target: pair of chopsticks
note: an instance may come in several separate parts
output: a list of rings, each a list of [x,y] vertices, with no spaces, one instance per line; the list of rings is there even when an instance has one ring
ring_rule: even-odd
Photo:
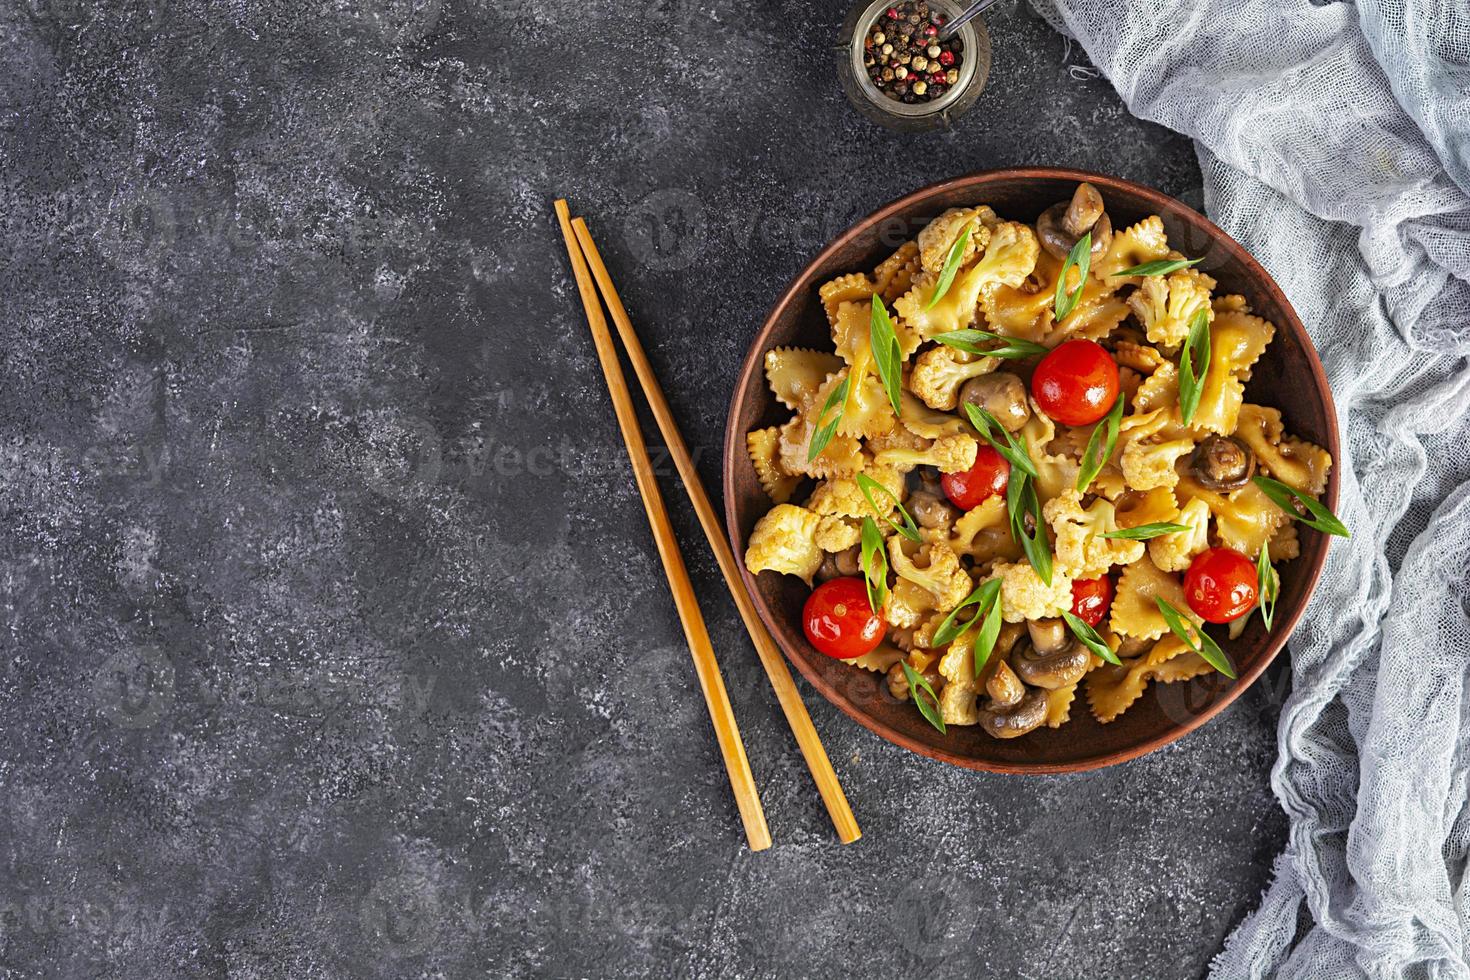
[[[555,208],[602,369],[610,391],[615,412],[711,719],[751,850],[769,848],[771,839],[749,764],[713,649],[658,486],[640,429],[628,385],[597,295],[600,291],[711,549],[842,843],[855,841],[862,835],[784,659],[759,620],[754,605],[740,579],[739,566],[642,347],[583,218],[571,219],[566,201],[558,199]]]

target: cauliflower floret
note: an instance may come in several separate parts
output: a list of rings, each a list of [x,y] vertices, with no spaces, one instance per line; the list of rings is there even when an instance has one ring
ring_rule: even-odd
[[[959,390],[966,381],[994,371],[998,362],[997,358],[972,355],[943,346],[938,346],[919,355],[909,380],[912,391],[930,408],[945,411],[953,411],[958,406]]]
[[[1145,550],[1145,542],[1104,538],[1103,534],[1118,530],[1113,503],[1098,498],[1086,511],[1081,506],[1081,495],[1074,489],[1069,489],[1044,504],[1043,516],[1055,533],[1056,570],[1071,578],[1092,579],[1106,574],[1113,564],[1126,565],[1141,558]]]
[[[1059,617],[1063,611],[1070,611],[1072,604],[1071,579],[1054,568],[1052,574],[1052,585],[1046,585],[1028,562],[995,564],[987,580],[1000,578],[1002,617],[1007,622],[1018,623],[1023,621]]]
[[[1194,557],[1209,548],[1208,535],[1209,509],[1205,500],[1196,498],[1185,504],[1175,522],[1189,526],[1189,530],[1166,534],[1150,540],[1147,545],[1150,558],[1160,570],[1168,572],[1181,572],[1188,568]]]
[[[928,448],[923,450],[913,450],[898,448],[881,450],[874,456],[874,463],[879,466],[893,468],[902,473],[910,472],[919,465],[931,465],[946,473],[961,472],[969,469],[974,465],[978,451],[978,441],[967,435],[952,435],[935,440]]]
[[[889,560],[891,568],[902,579],[919,586],[930,593],[938,610],[946,612],[955,608],[969,595],[973,588],[970,577],[961,566],[958,557],[945,543],[931,542],[922,546],[912,559],[904,549],[904,537],[894,534],[888,541]]]
[[[824,552],[839,553],[859,544],[861,540],[861,526],[839,516],[822,516],[814,536],[815,542]]]
[[[872,492],[873,501],[881,512],[875,515],[869,505],[855,476],[832,478],[819,483],[806,502],[805,507],[817,514],[856,518],[872,516],[880,520],[892,515],[892,499],[877,490]],[[863,474],[876,481],[896,497],[901,497],[904,485],[903,475],[890,467],[868,466],[863,469]]]
[[[884,606],[885,619],[892,628],[907,628],[917,626],[935,612],[934,597],[926,590],[913,582],[900,578],[889,591]]]
[[[1127,485],[1134,490],[1148,490],[1158,488],[1172,488],[1179,482],[1175,465],[1176,461],[1194,450],[1194,440],[1187,436],[1171,439],[1166,437],[1174,427],[1169,411],[1157,409],[1148,416],[1134,416],[1124,420],[1128,430],[1126,442],[1119,458],[1119,465]]]
[[[948,725],[973,725],[978,723],[977,700],[978,688],[975,676],[973,654],[973,638],[963,635],[951,643],[938,665],[939,672],[947,682],[940,693],[939,704],[941,719]]]
[[[990,231],[982,220],[982,212],[990,212],[988,207],[976,208],[951,208],[928,223],[917,235],[921,265],[924,270],[937,274],[943,269],[951,249],[967,227],[971,232],[965,249],[961,256],[960,267],[964,266],[989,241]]]
[[[876,455],[885,451],[898,449],[921,453],[929,448],[931,437],[924,437],[906,426],[900,425],[889,432],[866,440],[866,447],[869,453]],[[906,391],[905,396],[910,397]]]
[[[815,540],[820,518],[817,514],[796,505],[780,504],[765,514],[757,523],[750,536],[745,557],[746,566],[754,575],[766,569],[800,577],[809,585],[822,560],[823,552]]]
[[[1191,318],[1199,311],[1204,309],[1211,320],[1215,317],[1210,300],[1210,291],[1215,282],[1209,277],[1187,268],[1167,277],[1159,276],[1145,277],[1135,292],[1129,296],[1128,303],[1139,320],[1144,325],[1147,337],[1152,343],[1172,347],[1182,344],[1188,336]]]
[[[1039,242],[1030,226],[1023,223],[1004,221],[996,224],[983,257],[974,270],[981,280],[981,289],[1001,285],[1019,289],[1035,269],[1040,250]]]
[[[902,321],[923,339],[969,326],[975,319],[977,303],[984,291],[1003,285],[1019,287],[1035,268],[1040,247],[1035,234],[1029,226],[1013,222],[998,222],[993,227],[983,257],[971,267],[960,272],[937,303],[929,305],[938,284],[938,272],[926,272],[908,293],[895,302],[894,306]]]

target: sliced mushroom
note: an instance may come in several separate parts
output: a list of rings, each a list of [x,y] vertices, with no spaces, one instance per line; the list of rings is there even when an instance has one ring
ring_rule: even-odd
[[[1100,258],[1110,247],[1112,235],[1111,220],[1104,210],[1101,195],[1093,185],[1084,182],[1079,185],[1070,201],[1059,202],[1044,211],[1037,221],[1037,231],[1043,248],[1056,259],[1064,260],[1084,233],[1092,232],[1091,252],[1092,259]]]
[[[1020,637],[1012,648],[1008,660],[1018,676],[1028,685],[1049,690],[1059,689],[1075,683],[1081,679],[1086,672],[1090,662],[1090,652],[1073,638],[1053,650],[1043,652],[1036,647],[1030,635]]]
[[[991,698],[991,706],[999,708],[1011,708],[1020,703],[1027,689],[1006,662],[1000,661],[984,687]]]
[[[969,380],[960,388],[959,398],[960,404],[970,403],[987,410],[1009,431],[1016,432],[1024,426],[1031,416],[1025,385],[1017,375],[1009,372],[996,371]]]
[[[824,582],[834,578],[861,575],[861,550],[859,546],[854,546],[841,552],[825,554],[816,574],[817,580]]]
[[[1030,640],[1035,649],[1044,654],[1054,652],[1074,641],[1064,621],[1060,618],[1043,619],[1027,621],[1027,628]]]
[[[918,524],[926,528],[932,529],[950,526],[958,516],[958,509],[945,498],[934,492],[925,489],[912,493],[908,499],[906,506]]]
[[[1094,186],[1087,182],[1082,182],[1078,186],[1063,216],[1062,225],[1069,234],[1078,237],[1091,228],[1104,216],[1105,207],[1101,195]]]
[[[1045,722],[1048,703],[1045,691],[1032,689],[1028,691],[1014,707],[1004,708],[990,700],[977,713],[980,726],[991,736],[998,739],[1015,738],[1033,731]]]
[[[1253,476],[1256,466],[1255,454],[1245,442],[1232,436],[1222,436],[1212,434],[1203,439],[1196,448],[1190,460],[1190,468],[1196,480],[1208,490],[1225,491],[1237,489],[1245,485]]]

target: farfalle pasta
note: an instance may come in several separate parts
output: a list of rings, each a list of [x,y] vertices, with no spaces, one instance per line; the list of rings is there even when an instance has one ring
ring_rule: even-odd
[[[1085,183],[1031,224],[1007,220],[983,204],[947,210],[870,271],[855,270],[823,284],[818,292],[830,332],[831,349],[775,348],[765,355],[766,380],[791,419],[747,434],[748,456],[773,506],[749,535],[745,560],[751,572],[793,575],[815,587],[802,624],[815,647],[860,669],[886,673],[889,694],[912,702],[936,728],[977,725],[998,739],[1067,724],[1080,694],[1096,720],[1110,723],[1141,698],[1150,683],[1174,683],[1229,666],[1229,658],[1204,629],[1227,621],[1236,638],[1280,563],[1300,553],[1297,521],[1310,517],[1279,502],[1283,492],[1313,501],[1326,491],[1332,460],[1327,451],[1289,433],[1280,410],[1246,401],[1246,384],[1277,330],[1237,295],[1216,295],[1216,281],[1170,244],[1158,215],[1114,231],[1100,194]],[[1236,582],[1248,571],[1250,588],[1219,595],[1218,581]]]

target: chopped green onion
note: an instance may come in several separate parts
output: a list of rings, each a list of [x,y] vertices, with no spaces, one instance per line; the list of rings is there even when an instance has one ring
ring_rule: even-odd
[[[1015,338],[977,329],[963,329],[935,335],[932,339],[942,344],[969,354],[1007,359],[1017,359],[1048,354],[1050,349],[1043,345],[1019,338]],[[979,345],[986,343],[1000,342],[1001,346],[986,348]]]
[[[1191,530],[1190,526],[1172,522],[1161,522],[1141,525],[1103,533],[1101,537],[1109,539],[1132,540],[1149,540],[1166,534],[1183,532]]]
[[[1211,338],[1208,308],[1202,308],[1192,317],[1188,335],[1180,355],[1178,378],[1179,382],[1179,400],[1182,421],[1187,425],[1191,423],[1201,397],[1211,355]]]
[[[1012,470],[1007,490],[1007,504],[1013,538],[1021,545],[1024,554],[1040,579],[1049,587],[1052,581],[1052,556],[1035,484],[1024,472]],[[1028,534],[1025,527],[1025,518],[1028,513],[1033,517],[1032,531]]]
[[[1320,502],[1288,485],[1267,477],[1257,476],[1251,479],[1278,507],[1291,517],[1321,532],[1346,538],[1351,536],[1345,524]],[[1308,513],[1304,516],[1294,504],[1300,504]]]
[[[933,308],[948,291],[954,279],[968,243],[971,229],[967,226],[952,245],[948,253],[933,294],[924,309],[928,310]]]
[[[978,678],[991,657],[1000,632],[1002,613],[1000,598],[1001,580],[994,579],[984,585],[994,585],[994,599],[985,615],[985,619],[976,635],[972,656],[974,667],[974,676]]]
[[[900,662],[909,685],[911,696],[923,717],[942,734],[946,734],[946,728],[938,709],[939,700],[930,683],[909,665],[905,659]],[[926,702],[920,695],[920,691],[927,693],[930,700]]]
[[[1083,453],[1076,488],[1079,493],[1085,492],[1112,455],[1116,447],[1125,399],[1120,392],[1104,420],[1095,426]],[[1105,441],[1099,438],[1105,436]]]
[[[937,648],[946,646],[962,635],[977,623],[999,592],[1000,579],[984,582],[977,587],[957,606],[944,619],[934,634],[931,646]],[[970,606],[979,606],[974,616],[964,622],[959,621],[960,614]]]
[[[865,517],[861,529],[861,543],[860,562],[864,577],[871,610],[876,614],[882,609],[887,596],[888,561],[882,534],[873,518]]]
[[[1193,651],[1222,674],[1231,679],[1237,679],[1237,674],[1229,659],[1213,638],[1200,627],[1193,629],[1198,637],[1198,642],[1190,635],[1189,628],[1182,614],[1163,598],[1155,595],[1155,601],[1169,628],[1178,637]]]
[[[856,481],[866,501],[876,515],[882,519],[898,533],[916,543],[923,543],[915,521],[896,495],[882,484],[865,474],[859,473],[856,477]],[[875,489],[890,499],[902,518],[902,523],[896,522],[892,518],[884,516],[886,512],[879,508],[872,494]]]
[[[1058,280],[1054,301],[1054,320],[1059,323],[1072,313],[1079,302],[1087,282],[1090,266],[1092,238],[1090,230],[1078,240],[1071,250],[1064,263]],[[1079,284],[1070,294],[1067,290],[1068,273],[1074,266],[1080,271]]]
[[[891,403],[896,416],[901,416],[901,410],[902,356],[894,324],[880,297],[875,294],[872,298],[872,308],[870,320],[870,344],[877,372]]]
[[[1151,261],[1111,274],[1113,277],[1128,276],[1158,276],[1167,275],[1184,268],[1190,267],[1204,260],[1201,258],[1171,260],[1167,259]]]
[[[966,401],[964,406],[970,422],[980,436],[1008,461],[1012,467],[1034,478],[1038,475],[1034,462],[1030,458],[1028,448],[1024,439],[1019,445],[1008,430],[987,410]],[[997,432],[1004,441],[1004,446],[997,439]]]
[[[1076,638],[1093,653],[1110,663],[1121,666],[1121,662],[1114,651],[1106,643],[1094,628],[1069,611],[1064,611],[1062,616]]]
[[[1258,581],[1258,605],[1263,622],[1268,632],[1273,628],[1274,609],[1279,592],[1280,582],[1279,575],[1271,565],[1269,555],[1269,542],[1263,542],[1257,561]]]
[[[825,449],[833,437],[842,418],[849,386],[851,379],[849,375],[829,396],[817,418],[817,428],[813,435],[809,445],[808,462],[815,460]],[[838,411],[830,423],[823,425],[822,421],[834,407]]]

